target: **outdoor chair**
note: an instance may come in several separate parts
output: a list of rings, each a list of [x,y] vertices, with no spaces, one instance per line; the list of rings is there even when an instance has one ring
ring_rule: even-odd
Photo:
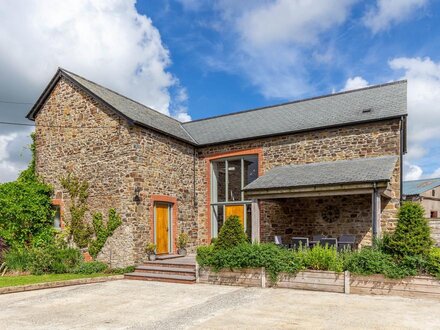
[[[309,246],[309,239],[305,237],[292,237],[292,248],[296,250],[296,249],[303,248],[308,248]]]
[[[326,238],[326,236],[322,235],[314,235],[313,234],[312,239],[309,243],[309,247],[311,248],[315,246],[319,243],[321,239]]]
[[[342,235],[339,237],[338,244],[338,251],[347,250],[353,250],[355,245],[355,241],[356,239],[355,235]]]
[[[274,236],[275,244],[280,247],[286,248],[290,247],[288,245],[283,243],[282,238],[281,236],[277,235]]]
[[[336,238],[323,238],[319,240],[320,245],[324,247],[326,246],[331,247],[337,247],[337,245],[338,243]]]

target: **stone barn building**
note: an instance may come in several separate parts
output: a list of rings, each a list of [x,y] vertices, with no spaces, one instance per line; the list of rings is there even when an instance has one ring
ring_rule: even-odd
[[[181,231],[189,234],[189,252],[194,252],[196,246],[209,243],[217,235],[226,218],[231,215],[239,215],[247,234],[253,241],[273,242],[276,235],[288,240],[294,236],[325,235],[332,238],[347,234],[355,235],[358,246],[371,244],[372,238],[394,228],[401,196],[402,156],[406,150],[407,82],[401,81],[183,123],[64,69],[59,69],[27,116],[36,123],[36,169],[41,178],[54,187],[54,202],[60,209],[61,223],[69,221],[69,196],[60,184],[60,179],[70,173],[89,183],[88,220],[95,211],[105,213],[115,207],[123,222],[106,244],[97,258],[118,267],[141,263],[145,258],[144,248],[147,242],[156,242],[158,254],[175,254],[177,236]]]

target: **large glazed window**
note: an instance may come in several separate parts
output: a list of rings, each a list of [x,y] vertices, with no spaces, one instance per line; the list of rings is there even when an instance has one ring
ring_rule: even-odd
[[[217,236],[226,218],[231,215],[235,215],[239,216],[247,234],[250,238],[251,232],[250,201],[243,191],[243,187],[255,180],[258,176],[258,159],[257,155],[243,156],[216,160],[211,162],[211,208],[212,238]]]

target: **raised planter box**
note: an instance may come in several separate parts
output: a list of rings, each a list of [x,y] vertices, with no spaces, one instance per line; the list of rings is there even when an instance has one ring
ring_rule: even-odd
[[[339,273],[328,271],[302,271],[294,275],[282,273],[278,276],[278,280],[276,284],[272,284],[268,278],[268,286],[271,286],[279,288],[284,288],[308,290],[330,292],[334,292],[345,293],[345,287],[344,280],[345,278],[344,273]]]
[[[350,282],[350,289],[352,293],[361,294],[370,294],[387,295],[422,298],[433,298],[440,299],[440,280],[426,276],[419,276],[402,279],[390,279],[380,275],[365,276],[351,275]]]
[[[349,272],[339,273],[328,271],[302,271],[294,275],[283,273],[279,274],[277,283],[272,283],[264,268],[248,269],[236,269],[232,270],[226,269],[216,272],[208,268],[203,269],[198,269],[198,283],[242,286],[251,287],[272,287],[343,293],[388,295],[421,298],[431,298],[440,299],[440,280],[427,276],[419,276],[402,279],[388,279],[381,275],[361,276],[350,274]]]
[[[198,283],[210,284],[229,285],[235,286],[258,287],[264,287],[265,275],[264,269],[260,268],[252,269],[245,269],[235,270],[223,269],[218,272],[214,272],[213,270],[205,268],[204,269],[200,268],[198,271]]]

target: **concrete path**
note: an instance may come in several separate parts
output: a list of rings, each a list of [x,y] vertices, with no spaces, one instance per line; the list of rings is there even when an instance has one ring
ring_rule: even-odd
[[[294,328],[333,329],[337,328],[356,329],[440,329],[440,301],[392,297],[348,295],[284,289],[269,289],[230,287],[224,286],[175,284],[122,280],[119,281],[12,294],[0,296],[0,329],[173,329],[283,329]]]

